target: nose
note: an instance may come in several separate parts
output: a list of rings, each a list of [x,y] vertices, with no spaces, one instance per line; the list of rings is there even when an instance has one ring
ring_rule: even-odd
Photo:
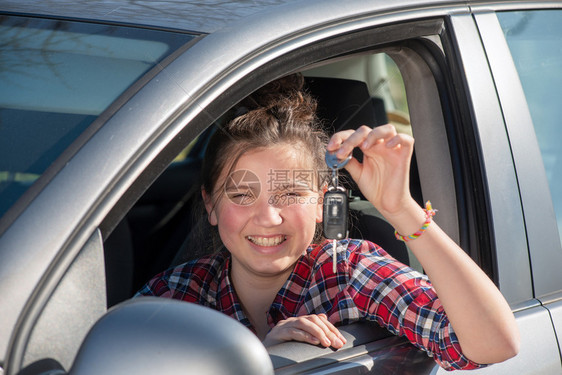
[[[275,204],[266,194],[262,194],[257,200],[254,207],[254,214],[253,216],[255,224],[264,227],[271,227],[279,225],[284,221],[281,215],[281,207]]]

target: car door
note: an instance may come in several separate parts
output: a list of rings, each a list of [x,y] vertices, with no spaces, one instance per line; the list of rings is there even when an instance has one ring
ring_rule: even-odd
[[[560,133],[559,121],[562,111],[560,105],[562,77],[560,73],[562,65],[562,54],[560,47],[562,40],[562,29],[560,25],[562,6],[553,4],[549,7],[539,8],[534,6],[515,10],[498,7],[495,12],[483,11],[476,15],[489,58],[505,118],[517,172],[525,218],[535,297],[549,313],[558,338],[560,338],[562,322],[561,299],[562,284],[559,267],[562,262],[562,178],[560,171],[562,156],[559,143]]]
[[[561,96],[555,84],[557,75],[549,76],[550,69],[537,69],[553,63],[556,71],[557,55],[534,54],[528,49],[533,41],[543,45],[538,48],[548,52],[560,37],[555,28],[539,34],[536,29],[552,27],[559,24],[560,11],[553,9],[538,11],[530,8],[519,12],[505,5],[494,7],[477,5],[472,8],[478,32],[472,36],[482,40],[484,51],[471,50],[466,28],[459,28],[459,38],[464,38],[467,44],[458,44],[475,113],[484,159],[489,187],[492,210],[500,215],[492,218],[497,242],[495,255],[498,267],[500,288],[514,307],[522,338],[520,354],[514,359],[481,371],[493,373],[561,373],[558,339],[560,287],[562,283],[558,269],[562,259],[555,210],[553,206],[558,199],[560,188],[551,176],[553,169],[546,163],[554,157],[547,145],[540,144],[550,137],[550,142],[555,136],[552,125],[531,117],[528,110],[534,105],[537,112],[557,113],[559,106],[542,102],[537,106],[537,93],[519,82],[520,69],[525,69],[527,83],[540,76],[549,82],[548,94],[541,93],[541,101]],[[505,157],[514,159],[510,179],[495,179],[512,161],[501,157],[500,149],[506,150]],[[494,123],[500,125],[503,140],[493,131]],[[512,213],[503,210],[500,205],[517,207]],[[507,237],[516,238],[516,242],[504,243]],[[483,75],[491,79],[485,84]],[[550,42],[542,43],[544,36]],[[511,187],[504,185],[509,180]],[[465,19],[469,25],[472,20]]]

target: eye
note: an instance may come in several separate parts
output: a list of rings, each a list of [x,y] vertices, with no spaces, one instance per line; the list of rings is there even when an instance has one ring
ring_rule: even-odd
[[[245,190],[241,190],[230,192],[227,195],[230,201],[236,204],[241,205],[247,205],[251,204],[255,201],[256,197],[254,193],[251,189],[247,189]]]
[[[289,192],[285,192],[284,195],[287,196],[294,197],[302,195],[298,192],[292,191],[287,191]]]

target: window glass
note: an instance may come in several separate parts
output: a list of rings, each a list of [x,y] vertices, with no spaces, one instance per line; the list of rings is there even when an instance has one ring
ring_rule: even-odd
[[[562,148],[560,144],[562,133],[562,10],[545,10],[541,11],[532,11],[499,13],[498,16],[520,77],[534,125],[547,175],[557,219],[559,232],[562,241]]]
[[[21,17],[0,17],[0,217],[74,140],[121,94],[141,76],[169,54],[194,37],[193,35],[106,25]]]

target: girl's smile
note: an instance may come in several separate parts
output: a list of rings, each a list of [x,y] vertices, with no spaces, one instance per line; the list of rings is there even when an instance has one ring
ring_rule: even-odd
[[[282,235],[277,235],[279,236],[269,236],[265,237],[257,236],[247,236],[247,239],[254,244],[259,246],[262,247],[272,247],[277,246],[284,242],[286,240],[286,236]]]

